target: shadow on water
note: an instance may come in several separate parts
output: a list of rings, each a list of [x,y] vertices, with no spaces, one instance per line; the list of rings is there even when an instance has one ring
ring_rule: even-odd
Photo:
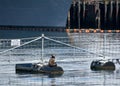
[[[27,75],[33,74],[31,75],[33,75],[46,76],[50,78],[53,78],[60,77],[64,74],[62,73],[57,74],[53,73],[34,73],[30,72],[32,73],[24,72],[16,71],[16,74],[20,76]]]
[[[24,84],[24,86],[30,86],[31,85],[31,86],[34,86],[35,85],[35,86],[38,86],[39,85],[39,86],[57,86],[57,83],[56,82],[57,82],[57,78],[60,78],[63,74],[46,74],[44,73],[44,74],[29,74],[29,73],[25,73],[25,72],[24,73],[23,72],[18,72],[16,73],[16,78],[19,78],[20,79],[20,81],[23,81],[19,84],[21,86],[23,82],[24,83],[24,81],[27,81],[26,85]],[[36,85],[35,84],[36,84]]]

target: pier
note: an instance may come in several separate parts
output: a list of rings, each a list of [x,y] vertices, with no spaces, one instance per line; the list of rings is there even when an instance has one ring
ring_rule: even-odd
[[[107,1],[103,0],[73,0],[73,2],[68,13],[68,15],[66,27],[70,29],[76,29],[74,28],[78,29],[87,28],[87,29],[89,28],[96,29],[98,28],[104,30],[119,30],[120,28],[120,1],[118,0],[111,0]]]

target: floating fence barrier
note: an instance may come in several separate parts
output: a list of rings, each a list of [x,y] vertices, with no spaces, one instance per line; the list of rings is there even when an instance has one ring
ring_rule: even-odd
[[[58,60],[66,57],[69,58],[74,59],[85,58],[83,59],[91,57],[95,59],[101,57],[103,58],[104,56],[112,58],[112,57],[118,58],[119,58],[119,47],[120,45],[119,35],[114,36],[116,35],[113,33],[105,33],[107,34],[101,33],[95,33],[97,34],[91,33],[80,33],[82,34],[76,33],[77,34],[73,33],[74,34],[70,33],[68,37],[53,37],[55,38],[49,37],[45,37],[47,36],[41,37],[43,36],[37,37],[28,38],[16,39],[1,39],[0,42],[0,54],[2,59],[0,60],[5,60],[5,59],[10,61],[12,60],[16,61],[23,60],[25,61],[30,60],[39,60],[42,56],[44,54],[44,59],[48,60],[47,59],[51,56],[49,55],[54,54],[59,57]],[[44,37],[44,46],[43,46],[42,46],[43,42],[42,40]],[[42,51],[42,48],[44,47],[44,50],[45,51]],[[42,52],[43,52],[43,54],[41,54]]]
[[[4,70],[0,70],[0,75],[2,79],[0,81],[0,85],[9,86],[22,86],[20,85],[29,86],[27,85],[37,86],[39,85],[44,86],[44,85],[48,86],[49,83],[51,83],[49,78],[46,78],[46,76],[40,75],[15,75],[15,64],[18,63],[40,62],[43,60],[44,63],[48,62],[49,57],[53,54],[56,56],[56,60],[59,65],[63,67],[65,71],[65,75],[63,77],[59,78],[54,78],[56,79],[55,83],[64,85],[64,83],[70,84],[74,84],[80,82],[81,79],[81,83],[87,82],[82,76],[86,74],[87,77],[89,74],[89,70],[90,62],[94,59],[100,59],[104,57],[108,59],[111,59],[115,61],[114,59],[119,59],[120,53],[120,43],[119,34],[109,33],[72,33],[67,35],[69,36],[67,37],[48,37],[44,36],[28,38],[14,39],[0,39],[0,67]],[[79,77],[76,75],[71,78],[72,75],[71,75],[74,69],[75,70],[73,74],[80,74]],[[92,83],[97,83],[101,84],[100,80],[98,78],[97,81]],[[92,73],[92,77],[97,77],[96,74]],[[89,79],[89,82],[91,82],[94,80]],[[113,83],[117,83],[115,79]],[[100,79],[103,80],[103,78]],[[111,79],[112,81],[112,76]]]

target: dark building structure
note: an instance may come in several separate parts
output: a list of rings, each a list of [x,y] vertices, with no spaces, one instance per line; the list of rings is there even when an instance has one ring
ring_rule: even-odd
[[[76,28],[77,29],[84,29],[82,28],[86,29],[90,28],[95,29],[112,30],[116,30],[120,29],[120,1],[118,0],[112,0],[106,1],[102,0],[98,1],[96,0],[92,1],[80,0],[73,0],[73,2],[70,8],[68,15],[66,27],[72,29]]]

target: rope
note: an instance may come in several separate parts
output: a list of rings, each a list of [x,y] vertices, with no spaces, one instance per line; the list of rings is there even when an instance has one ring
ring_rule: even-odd
[[[27,42],[18,46],[14,47],[4,51],[0,52],[0,54],[2,54],[15,49],[23,46],[33,42],[38,40],[42,38],[43,37],[39,37],[35,39]]]
[[[0,54],[2,54],[15,49],[23,46],[38,40],[42,39],[46,39],[57,43],[65,45],[69,47],[75,48],[79,50],[81,50],[85,52],[89,52],[88,53],[96,55],[100,57],[106,57],[103,55],[92,52],[89,51],[85,49],[71,45],[60,41],[49,38],[43,35],[39,37],[33,40],[32,40],[20,45],[21,46],[17,46],[4,51],[0,52]],[[44,64],[43,58],[43,54],[42,55],[41,60]],[[41,52],[43,53],[45,51]],[[44,42],[43,43],[44,45]],[[44,49],[44,46],[43,47]]]
[[[100,54],[98,54],[94,53],[82,48],[74,46],[71,45],[63,42],[52,39],[45,36],[44,37],[44,38],[52,41],[55,42],[68,46],[74,48],[81,50],[85,52],[89,52],[88,53],[96,55],[100,57],[104,57],[104,55]]]

